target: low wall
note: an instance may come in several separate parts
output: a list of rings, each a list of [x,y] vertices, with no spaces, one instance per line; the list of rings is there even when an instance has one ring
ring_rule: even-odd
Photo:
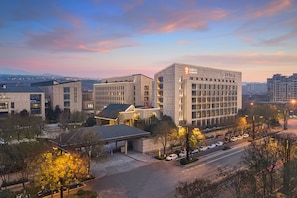
[[[156,140],[152,138],[140,138],[142,139],[137,139],[133,141],[133,150],[143,153],[147,153],[158,152],[159,148],[161,150],[161,154],[163,150],[163,146],[160,142],[156,142]],[[170,148],[170,144],[168,144],[167,149]]]

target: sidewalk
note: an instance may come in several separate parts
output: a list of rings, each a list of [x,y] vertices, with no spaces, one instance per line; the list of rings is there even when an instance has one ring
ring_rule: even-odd
[[[139,152],[133,151],[128,151],[128,154],[120,153],[115,153],[109,156],[108,160],[101,162],[92,160],[91,165],[91,172],[94,177],[99,178],[103,177],[107,175],[110,175],[131,170],[141,166],[147,165],[151,163],[159,161],[153,157]]]

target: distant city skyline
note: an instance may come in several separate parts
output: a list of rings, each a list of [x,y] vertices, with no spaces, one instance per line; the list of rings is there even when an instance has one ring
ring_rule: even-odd
[[[16,71],[20,70],[34,74],[51,74],[84,78],[96,78],[96,79],[135,74],[139,73],[153,78],[154,74],[174,63],[181,63],[218,69],[222,69],[242,72],[242,82],[264,82],[275,74],[289,76],[296,72],[297,54],[296,48],[297,40],[297,2],[292,0],[234,1],[222,1],[218,0],[204,1],[185,1],[171,0],[166,1],[142,0],[116,1],[102,1],[98,0],[69,2],[65,0],[40,1],[2,0],[0,10],[0,72],[6,68]]]

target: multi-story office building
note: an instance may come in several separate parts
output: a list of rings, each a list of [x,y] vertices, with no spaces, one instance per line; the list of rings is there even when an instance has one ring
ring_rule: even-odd
[[[39,87],[43,90],[45,94],[46,103],[53,111],[57,105],[60,109],[66,112],[81,112],[82,110],[82,90],[81,81],[72,81],[60,83],[56,81],[52,80],[54,81],[49,81],[31,84],[32,87]]]
[[[297,99],[297,73],[295,73],[291,76],[282,76],[281,74],[277,74],[273,75],[273,77],[267,79],[268,95],[270,102],[287,102],[293,99]]]
[[[45,117],[45,96],[43,92],[40,88],[36,87],[20,87],[16,86],[12,87],[4,85],[0,85],[0,115],[8,115],[14,113],[19,113],[24,110],[27,110],[30,115],[40,116],[43,120]]]
[[[102,79],[102,83],[94,84],[94,108],[96,114],[109,104],[131,104],[137,107],[139,106],[152,107],[152,84],[153,79],[148,77],[141,74],[135,74],[135,75],[119,77],[110,78]]]
[[[154,106],[160,108],[164,115],[171,116],[177,125],[186,125],[184,124],[200,127],[205,127],[224,124],[234,119],[238,111],[242,106],[242,87],[241,72],[230,71],[203,67],[199,67],[191,65],[181,64],[175,63],[154,75]]]
[[[82,94],[82,110],[88,113],[93,114],[94,112],[94,102],[93,91],[83,91]]]

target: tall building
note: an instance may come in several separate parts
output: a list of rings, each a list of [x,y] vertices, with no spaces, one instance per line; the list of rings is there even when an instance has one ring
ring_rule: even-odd
[[[93,114],[94,112],[94,102],[93,91],[82,91],[82,110],[90,114]]]
[[[40,88],[36,87],[22,87],[14,86],[12,87],[4,85],[0,85],[0,115],[6,115],[15,113],[19,113],[24,110],[27,110],[30,115],[40,116],[43,120],[45,117],[45,96],[43,92]]]
[[[171,116],[177,125],[190,125],[202,128],[225,124],[229,121],[233,121],[238,111],[242,106],[242,87],[241,72],[230,71],[196,66],[191,65],[175,63],[154,75],[154,106],[160,108],[164,115]]]
[[[294,75],[288,76],[283,76],[280,74],[274,74],[272,78],[268,78],[267,81],[268,93],[269,101],[272,102],[287,102],[293,99],[297,99],[297,73],[292,74]]]
[[[51,108],[53,111],[57,105],[61,110],[62,110],[66,112],[81,112],[82,110],[82,90],[81,81],[75,81],[59,82],[54,80],[52,81],[48,81],[36,83],[32,83],[31,86],[34,87],[38,87],[42,89],[44,91],[46,100],[47,108]]]
[[[109,104],[131,104],[135,106],[139,106],[152,107],[152,84],[153,79],[148,77],[141,74],[135,74],[135,75],[119,77],[110,78],[102,79],[102,83],[94,84],[94,108],[96,114]]]

